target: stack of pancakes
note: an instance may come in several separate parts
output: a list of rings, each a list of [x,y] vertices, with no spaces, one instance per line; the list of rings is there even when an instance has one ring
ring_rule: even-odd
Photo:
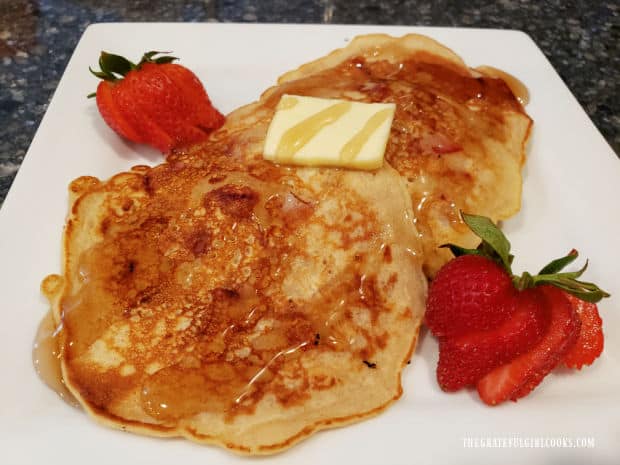
[[[401,395],[401,371],[411,357],[424,311],[427,281],[450,256],[437,246],[449,241],[472,247],[476,241],[460,220],[459,209],[501,220],[519,211],[522,167],[531,121],[505,81],[472,71],[452,52],[431,39],[415,34],[396,39],[382,34],[358,37],[346,47],[285,75],[257,101],[228,114],[226,124],[204,144],[169,156],[166,162],[153,168],[139,166],[103,182],[87,176],[71,183],[71,207],[64,237],[64,273],[47,277],[42,286],[50,300],[56,324],[61,324],[62,373],[68,387],[89,414],[105,424],[146,434],[185,437],[250,454],[273,453],[289,446],[317,430],[356,421],[380,412]],[[286,94],[397,104],[383,167],[375,171],[281,166],[262,159],[264,137],[281,95]]]

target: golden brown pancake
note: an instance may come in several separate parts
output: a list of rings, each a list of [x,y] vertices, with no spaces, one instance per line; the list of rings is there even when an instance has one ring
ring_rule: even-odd
[[[520,93],[524,91],[505,73],[487,66],[472,70],[452,51],[428,37],[412,34],[399,38],[380,34],[356,37],[348,46],[286,74],[279,79],[279,86],[269,89],[256,105],[247,107],[248,112],[272,108],[283,93],[369,102],[396,102],[396,111],[385,158],[404,178],[411,196],[423,247],[425,272],[431,277],[451,256],[449,250],[437,248],[449,242],[469,247],[475,246],[479,240],[462,221],[458,210],[486,216],[497,222],[518,213],[521,200],[521,168],[525,160],[525,151],[532,123],[512,89]],[[508,82],[493,76],[505,76]]]
[[[426,287],[409,196],[397,173],[387,165],[376,172],[279,167],[266,161],[182,154],[153,169],[139,167],[132,172],[119,174],[105,183],[86,177],[74,181],[70,188],[75,196],[65,234],[65,267],[62,287],[56,278],[46,280],[57,288],[50,295],[56,321],[61,322],[62,370],[68,388],[92,416],[110,425],[147,434],[181,436],[251,454],[275,453],[319,429],[345,424],[377,413],[401,395],[400,372],[411,356],[423,312]]]
[[[261,454],[278,452],[320,429],[342,425],[380,412],[401,395],[400,373],[412,353],[423,314],[426,288],[422,265],[430,276],[446,258],[435,249],[439,243],[471,240],[459,221],[458,208],[499,219],[517,211],[520,195],[520,168],[530,121],[504,81],[472,73],[453,53],[426,37],[411,35],[398,39],[377,35],[356,38],[348,47],[286,75],[257,102],[234,111],[206,143],[170,157],[156,168],[138,167],[104,182],[84,176],[71,184],[71,210],[65,233],[64,274],[43,283],[61,331],[62,370],[68,388],[95,419],[112,426],[146,434],[182,437],[223,446],[240,453]],[[374,172],[279,166],[262,159],[263,141],[276,106],[282,93],[398,104],[383,168]]]

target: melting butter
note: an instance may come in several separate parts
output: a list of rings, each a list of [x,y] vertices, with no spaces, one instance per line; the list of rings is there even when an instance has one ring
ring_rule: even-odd
[[[353,102],[344,100],[287,95],[282,95],[268,130],[263,153],[265,158],[279,163],[314,166],[337,166],[369,170],[381,168],[395,109],[395,104]]]

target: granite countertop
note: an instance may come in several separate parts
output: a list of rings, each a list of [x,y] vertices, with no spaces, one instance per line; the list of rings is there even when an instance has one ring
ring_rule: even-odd
[[[276,0],[272,2],[253,0],[187,0],[183,1],[117,0],[16,0],[8,1],[0,0],[0,205],[5,197],[70,57],[82,33],[90,23],[127,21],[266,22],[356,24],[394,24],[428,26],[451,26],[519,29],[529,34],[544,52],[616,153],[620,155],[620,5],[614,0],[565,2],[561,0],[500,0],[495,3],[482,0],[391,1],[343,0]]]

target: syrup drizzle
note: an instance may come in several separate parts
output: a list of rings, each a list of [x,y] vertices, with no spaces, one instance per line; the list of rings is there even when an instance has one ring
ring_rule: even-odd
[[[55,326],[51,312],[48,312],[40,322],[33,345],[32,355],[32,359],[35,370],[40,379],[62,399],[71,406],[79,408],[79,404],[75,398],[67,388],[62,376],[61,365],[61,351],[59,350],[57,337],[62,330],[62,325]]]
[[[276,159],[282,161],[291,160],[297,152],[307,144],[310,140],[314,138],[319,131],[325,127],[337,121],[351,109],[351,102],[342,102],[330,106],[323,110],[305,119],[289,129],[284,133],[276,150]]]
[[[390,109],[385,109],[374,114],[366,123],[363,128],[350,139],[341,150],[340,155],[340,160],[347,161],[355,159],[373,133],[387,121],[394,112]]]
[[[529,103],[529,92],[527,88],[519,79],[508,73],[499,69],[489,66],[480,66],[474,69],[487,76],[503,80],[510,89],[520,103],[524,106]]]
[[[299,102],[299,100],[293,96],[288,95],[284,95],[280,100],[277,106],[278,111],[279,110],[286,110],[294,108]]]

